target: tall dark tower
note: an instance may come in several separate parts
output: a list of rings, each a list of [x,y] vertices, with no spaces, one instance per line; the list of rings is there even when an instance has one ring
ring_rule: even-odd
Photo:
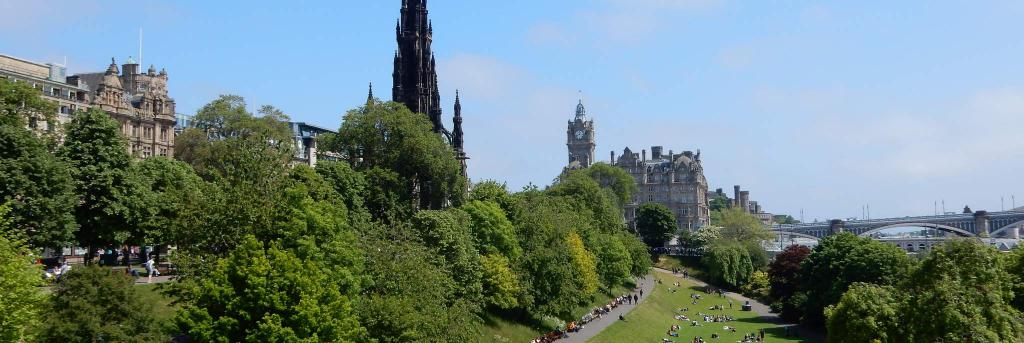
[[[440,133],[446,132],[440,119],[442,114],[437,83],[436,65],[431,48],[432,36],[432,25],[428,18],[428,12],[426,6],[426,0],[402,0],[401,17],[396,26],[396,34],[398,46],[394,58],[393,85],[393,101],[400,102],[406,105],[411,111],[428,115],[433,125],[433,131]]]
[[[593,121],[586,116],[586,111],[581,99],[577,106],[574,120],[568,122],[567,137],[567,142],[569,163],[571,168],[586,168],[595,162],[594,156],[595,144],[595,133]],[[573,164],[578,161],[578,165]]]
[[[452,140],[452,145],[456,153],[456,158],[458,159],[461,166],[462,175],[467,177],[466,168],[466,160],[469,159],[464,151],[463,144],[463,137],[461,109],[461,105],[458,91],[456,91],[456,96],[454,110]]]

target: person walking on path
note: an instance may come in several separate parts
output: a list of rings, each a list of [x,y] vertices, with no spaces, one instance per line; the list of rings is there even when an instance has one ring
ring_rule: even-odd
[[[159,272],[156,267],[155,261],[151,256],[145,264],[145,266],[148,272],[148,282],[146,283],[151,283],[152,281],[153,276],[159,276]]]

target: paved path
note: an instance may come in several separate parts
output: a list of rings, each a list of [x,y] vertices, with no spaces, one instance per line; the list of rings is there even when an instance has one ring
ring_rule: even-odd
[[[557,343],[583,343],[595,336],[609,326],[618,321],[619,315],[624,315],[628,321],[629,317],[625,315],[638,305],[636,304],[622,304],[607,314],[589,323],[578,332],[570,334],[568,338],[558,340]],[[644,296],[640,298],[640,302],[646,301],[653,289],[655,281],[653,274],[650,274],[640,281],[642,284],[641,289],[643,290]]]
[[[156,276],[152,278],[152,284],[163,283],[173,281],[174,277],[172,276],[165,276]],[[135,285],[149,284],[149,278],[145,276],[141,276],[135,280]]]

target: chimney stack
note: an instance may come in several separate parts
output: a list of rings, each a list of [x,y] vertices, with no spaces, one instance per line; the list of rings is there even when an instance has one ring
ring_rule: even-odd
[[[662,155],[662,151],[663,147],[661,146],[652,146],[651,149],[651,156],[652,160],[657,160],[661,159]]]
[[[614,150],[610,152],[611,159],[610,157],[610,163],[614,165],[615,163],[615,152]]]
[[[643,149],[642,152],[642,157],[641,162],[643,162],[647,161],[647,158],[646,149]]]

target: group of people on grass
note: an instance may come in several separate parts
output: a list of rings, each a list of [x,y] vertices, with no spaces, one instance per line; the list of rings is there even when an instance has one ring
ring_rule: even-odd
[[[702,326],[706,323],[718,323],[730,322],[735,319],[730,315],[719,313],[719,314],[699,312],[696,313],[693,320],[685,313],[689,312],[689,307],[684,307],[677,310],[678,312],[673,319],[688,323],[693,327]],[[674,339],[680,338],[681,325],[673,324],[669,328],[665,334],[669,337],[661,339],[663,343],[675,343]],[[764,342],[765,335],[764,328],[755,333],[745,334],[741,342],[748,343]],[[720,297],[725,297],[725,293],[723,290],[714,288],[706,285],[702,290],[706,295],[717,295]],[[693,292],[690,295],[691,305],[696,305],[703,299],[704,295]],[[720,304],[708,307],[708,311],[722,311],[726,309],[726,306]],[[701,336],[695,336],[690,343],[706,343],[705,339]],[[723,328],[724,331],[733,333],[737,332],[736,327],[726,325]],[[722,336],[717,333],[712,333],[710,339],[717,339]],[[680,288],[681,284],[674,281],[673,286]],[[728,308],[732,309],[732,301],[728,300]],[[669,288],[670,293],[676,290]],[[660,279],[658,283],[662,283]]]

